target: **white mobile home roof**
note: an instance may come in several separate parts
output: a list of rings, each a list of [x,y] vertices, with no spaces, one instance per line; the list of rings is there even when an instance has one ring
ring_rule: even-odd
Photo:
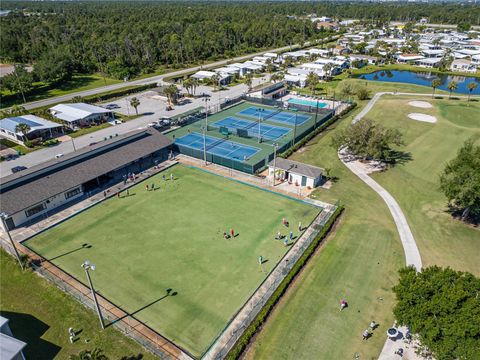
[[[96,106],[88,104],[82,103],[73,103],[69,104],[60,104],[53,107],[49,109],[55,117],[68,122],[71,122],[83,119],[93,114],[111,113],[111,110]]]
[[[23,116],[5,118],[0,121],[0,129],[3,129],[15,133],[15,129],[17,125],[22,124],[27,124],[30,128],[30,133],[37,130],[48,129],[52,128],[61,127],[62,125],[39,117],[34,115],[21,115]]]
[[[262,55],[265,57],[274,58],[276,58],[278,57],[278,54],[270,52],[268,52]]]

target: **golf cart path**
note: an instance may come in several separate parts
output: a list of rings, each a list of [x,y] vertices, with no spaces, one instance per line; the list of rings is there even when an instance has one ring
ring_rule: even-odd
[[[359,165],[357,161],[348,161],[339,154],[339,156],[344,165],[348,168],[379,195],[387,205],[396,225],[404,251],[407,266],[413,265],[417,271],[421,271],[422,265],[421,257],[417,245],[402,209],[392,195],[379,184],[369,176],[363,167]],[[379,356],[378,360],[391,360],[400,358],[394,353],[400,348],[404,348],[404,359],[421,359],[416,355],[413,347],[406,347],[402,340],[393,341],[387,338],[382,351]],[[407,95],[424,96],[429,94],[394,93],[392,92],[380,92],[375,94],[362,111],[353,119],[352,123],[356,123],[362,119],[373,107],[378,100],[384,95]],[[399,328],[399,330],[405,333],[405,328]]]

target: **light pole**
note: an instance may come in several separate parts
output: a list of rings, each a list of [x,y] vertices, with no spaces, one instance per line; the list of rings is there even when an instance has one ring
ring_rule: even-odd
[[[273,144],[274,148],[274,152],[273,167],[273,187],[275,186],[275,182],[276,168],[276,155],[278,144],[276,143]]]
[[[6,219],[9,217],[7,213],[3,212],[1,214],[0,212],[0,216],[4,230],[8,237],[13,249],[15,253],[15,255],[19,264],[23,271],[24,268],[20,258],[20,256],[13,240],[11,236],[8,228],[6,224]]]
[[[93,298],[96,308],[100,323],[102,329],[105,329],[104,321],[102,315],[101,310],[98,303],[95,290],[94,289],[92,281],[89,272],[89,270],[95,271],[95,265],[90,263],[87,259],[81,266],[85,270],[86,274],[92,294]]]
[[[206,150],[206,130],[203,126],[202,128],[203,136],[203,146],[204,158],[204,162],[205,166],[207,165]]]
[[[260,144],[261,140],[261,112],[264,110],[261,108],[257,108],[258,118],[258,141]]]
[[[75,146],[74,139],[75,138],[71,137],[72,144],[74,152],[76,152],[76,147]]]
[[[205,102],[205,130],[208,130],[208,104],[207,104],[210,100],[210,98],[206,97],[202,100]]]

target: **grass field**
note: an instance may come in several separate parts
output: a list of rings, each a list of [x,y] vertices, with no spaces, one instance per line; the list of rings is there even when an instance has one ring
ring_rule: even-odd
[[[281,220],[285,216],[293,225],[292,230],[297,236],[296,225],[300,221],[305,225],[309,224],[319,212],[319,208],[196,169],[176,164],[167,174],[173,173],[177,179],[173,181],[163,181],[160,174],[148,180],[148,184],[155,183],[159,190],[147,192],[142,182],[130,190],[130,197],[109,199],[27,242],[28,246],[83,281],[85,276],[80,264],[87,258],[98,267],[92,275],[96,287],[100,293],[136,317],[197,356],[204,352],[234,314],[244,303],[288,249],[274,238],[278,230],[282,230]],[[233,239],[223,240],[223,232],[234,229],[239,235]],[[162,299],[167,288],[171,288],[177,295]],[[262,269],[257,262],[260,254],[267,260]],[[84,243],[91,245],[90,249],[82,248]]]
[[[95,313],[80,305],[77,301],[31,271],[21,271],[13,257],[0,250],[0,314],[10,320],[9,324],[15,337],[27,343],[24,353],[27,359],[49,360],[54,359],[68,359],[71,354],[78,354],[81,350],[99,348],[111,359],[120,359],[124,356],[143,356],[134,359],[152,360],[156,358],[136,343],[114,328],[110,327],[102,331],[99,326]],[[69,343],[68,327],[73,327],[77,332],[81,330],[78,342]]]
[[[26,97],[27,102],[41,100],[46,98],[70,94],[71,93],[83,91],[118,83],[123,81],[109,78],[103,78],[100,74],[82,75],[73,75],[71,80],[56,85],[50,86],[43,83],[34,83],[34,88]],[[2,97],[1,107],[8,107],[17,104],[21,105],[23,102],[21,95],[18,97],[6,91],[1,93]]]
[[[346,126],[360,109],[360,106],[354,113],[310,142],[292,157],[292,159],[328,168],[338,180],[330,190],[320,189],[314,192],[314,197],[330,202],[340,199],[346,206],[340,225],[327,241],[322,250],[316,253],[297,280],[281,301],[246,355],[246,359],[352,359],[355,353],[360,354],[360,359],[372,359],[377,357],[385,340],[385,331],[393,322],[393,295],[390,290],[397,278],[397,271],[404,263],[403,250],[393,221],[384,202],[378,196],[339,161],[335,150],[330,147],[331,136],[339,128]],[[361,335],[372,319],[381,325],[368,342],[362,341]],[[344,298],[349,302],[349,309],[339,312],[339,301]]]
[[[395,197],[406,214],[419,248],[425,266],[436,264],[442,266],[446,266],[480,275],[480,230],[466,225],[450,216],[446,211],[447,202],[439,187],[439,175],[444,168],[447,161],[455,157],[457,151],[468,137],[480,141],[480,103],[462,101],[433,99],[426,97],[418,99],[430,102],[434,107],[430,109],[421,109],[407,105],[413,98],[386,97],[381,99],[367,116],[389,127],[396,127],[402,131],[406,145],[403,150],[411,153],[413,159],[384,173],[374,175],[375,179],[381,184]],[[434,115],[439,121],[435,124],[423,123],[408,119],[406,115],[412,112]]]
[[[247,353],[246,359],[268,358],[273,359],[351,359],[357,352],[361,359],[376,359],[385,341],[385,330],[393,321],[393,297],[390,289],[396,279],[396,270],[404,265],[404,256],[393,221],[383,201],[339,161],[335,150],[329,146],[332,135],[339,129],[347,126],[367,102],[359,100],[359,106],[354,113],[316,138],[294,155],[293,159],[328,168],[338,180],[330,190],[319,189],[313,194],[324,201],[339,199],[347,205],[341,225],[321,251],[314,256],[294,285],[287,293]],[[398,127],[405,135],[406,146],[404,150],[412,152],[413,160],[374,177],[397,199],[406,215],[420,249],[424,264],[430,265],[434,263],[459,269],[472,271],[478,275],[480,255],[478,230],[463,225],[444,212],[445,202],[436,183],[437,175],[446,160],[452,157],[465,138],[478,135],[478,103],[462,101],[434,100],[438,108],[430,110],[418,109],[407,111],[432,113],[440,119],[435,125],[406,120],[398,121],[402,111],[406,111],[405,104],[380,101],[367,116],[390,126]],[[376,88],[372,92],[392,90],[429,93],[426,87],[368,82],[368,89]],[[362,343],[361,334],[372,319],[382,324],[369,341]],[[345,297],[351,305],[347,312],[338,313],[338,301]],[[347,80],[355,84],[360,80]]]

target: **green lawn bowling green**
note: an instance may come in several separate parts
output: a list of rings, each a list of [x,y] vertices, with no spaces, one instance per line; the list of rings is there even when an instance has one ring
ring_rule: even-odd
[[[321,210],[311,205],[218,176],[198,169],[181,165],[177,165],[131,188],[128,197],[113,197],[44,232],[28,241],[26,245],[85,283],[85,272],[80,266],[87,258],[97,266],[91,277],[98,292],[148,325],[196,356],[202,354],[235,313],[253,293],[265,277],[264,271],[270,271],[289,248],[274,238],[279,230],[286,236],[291,229],[298,237],[298,222],[308,225]],[[223,237],[223,232],[232,229],[239,235],[226,241]],[[289,229],[282,227],[282,218],[286,218],[291,224]],[[178,295],[163,298],[168,288]],[[258,263],[260,254],[266,261],[262,270]],[[157,186],[155,191],[146,191],[145,184]],[[176,180],[169,180],[171,172]],[[161,180],[165,172],[167,180]],[[81,246],[89,243],[90,248]]]

